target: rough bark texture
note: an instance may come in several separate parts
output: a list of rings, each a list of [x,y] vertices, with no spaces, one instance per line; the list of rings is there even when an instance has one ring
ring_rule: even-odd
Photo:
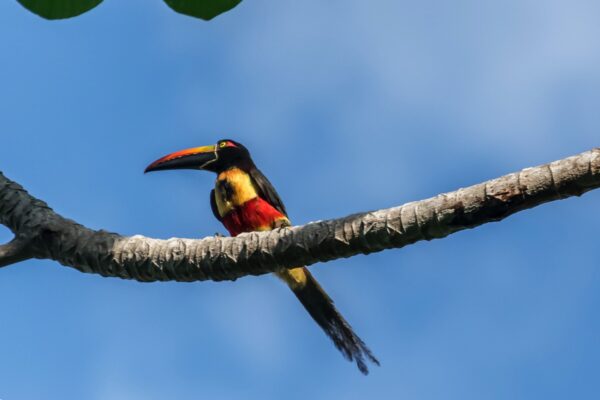
[[[300,265],[307,265],[355,255],[402,247],[418,241],[441,238],[458,231],[505,218],[514,213],[546,202],[579,195],[600,186],[600,148],[552,163],[524,170],[466,188],[393,208],[351,215],[344,218],[317,222],[290,228],[243,234],[236,237],[210,237],[198,240],[182,239],[157,240],[140,236],[126,237],[104,231],[94,231],[58,215],[43,202],[30,196],[21,186],[0,174],[0,223],[11,229],[15,235],[13,242],[0,246],[0,267],[30,258],[47,258],[85,272],[140,281],[165,281],[232,280],[245,275],[257,275]]]

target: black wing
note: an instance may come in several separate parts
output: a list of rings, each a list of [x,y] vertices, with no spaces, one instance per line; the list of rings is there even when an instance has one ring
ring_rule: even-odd
[[[213,188],[210,193],[210,201],[211,209],[216,219],[222,222],[222,219],[219,213],[218,208],[216,202],[215,195],[215,191]]]
[[[273,186],[260,170],[253,168],[249,173],[256,186],[257,190],[259,196],[265,200],[270,204],[276,209],[287,217],[287,213],[284,205],[278,194]]]

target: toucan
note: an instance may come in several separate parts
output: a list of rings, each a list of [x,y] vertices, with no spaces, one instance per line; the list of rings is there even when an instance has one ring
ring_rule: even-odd
[[[146,168],[145,172],[180,169],[204,170],[216,173],[217,176],[214,189],[210,192],[210,203],[213,214],[222,223],[233,237],[244,232],[268,230],[291,226],[285,207],[276,190],[254,163],[246,147],[232,139],[223,139],[213,145],[190,148],[169,154],[153,162]],[[352,328],[339,312],[330,298],[305,266],[280,271],[275,274],[287,284],[314,320],[330,338],[346,359],[356,362],[358,369],[364,374],[368,374],[367,360],[379,366],[378,361],[365,344],[354,332]]]

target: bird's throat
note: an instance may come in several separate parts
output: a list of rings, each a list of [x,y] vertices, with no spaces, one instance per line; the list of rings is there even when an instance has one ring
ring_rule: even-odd
[[[219,174],[215,185],[215,200],[219,214],[224,225],[233,237],[243,232],[269,230],[279,226],[286,226],[290,224],[285,216],[266,201],[260,197],[250,175],[238,168],[231,168]]]
[[[244,171],[238,168],[231,168],[220,173],[217,177],[215,185],[215,198],[219,214],[223,217],[230,213],[233,209],[241,206],[245,203],[257,197],[257,192],[249,175]]]

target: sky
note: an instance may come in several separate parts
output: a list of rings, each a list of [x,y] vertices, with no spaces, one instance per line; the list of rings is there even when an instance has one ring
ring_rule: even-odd
[[[62,214],[92,228],[160,238],[179,237],[197,238],[226,232],[212,216],[207,198],[215,177],[203,171],[175,171],[143,175],[146,164],[172,151],[230,138],[245,144],[283,198],[293,223],[299,224],[392,206],[426,198],[591,149],[600,144],[600,33],[598,1],[512,0],[501,2],[453,1],[248,1],[209,22],[178,15],[159,0],[108,0],[84,16],[64,21],[44,21],[12,0],[0,2],[0,171]],[[237,282],[141,283],[82,273],[47,260],[32,260],[0,270],[0,400],[59,399],[345,399],[543,399],[592,398],[600,389],[596,373],[600,357],[599,191],[530,209],[502,221],[409,247],[311,266],[311,270],[355,329],[382,362],[366,378],[344,360],[283,284],[271,276],[241,278]],[[0,243],[11,239],[10,231],[0,226]]]

